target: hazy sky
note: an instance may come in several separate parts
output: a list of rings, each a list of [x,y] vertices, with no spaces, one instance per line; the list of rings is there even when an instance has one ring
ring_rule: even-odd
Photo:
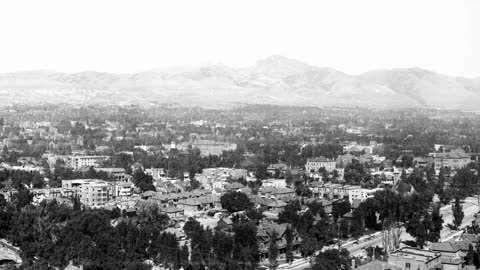
[[[0,72],[39,69],[46,69],[68,72],[91,70],[113,72],[134,72],[172,66],[224,63],[236,67],[248,66],[263,58],[273,55],[282,55],[315,65],[332,67],[348,73],[355,74],[374,69],[401,67],[420,67],[451,75],[480,76],[480,0],[431,0],[400,0],[396,1],[380,0],[365,1],[359,0],[304,1],[300,0],[281,1],[251,0],[231,1],[225,0],[159,1],[86,0],[30,1],[15,0],[0,2]]]

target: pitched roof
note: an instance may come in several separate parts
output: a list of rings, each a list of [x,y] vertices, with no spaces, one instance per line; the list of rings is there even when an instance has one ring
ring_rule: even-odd
[[[170,207],[160,208],[160,212],[171,213],[185,212],[183,211],[185,210],[175,207],[174,207],[168,206]]]
[[[457,149],[450,152],[436,154],[435,158],[452,159],[471,158],[471,156],[461,149]]]
[[[187,237],[186,236],[184,233],[177,229],[173,228],[166,228],[168,229],[164,230],[165,233],[169,233],[175,235],[176,239],[177,238]]]
[[[433,251],[446,252],[458,252],[460,249],[460,247],[453,243],[449,242],[441,242],[439,243],[433,243],[431,247],[429,248]]]
[[[275,207],[277,208],[284,207],[288,204],[280,200],[278,200],[273,202],[267,205],[270,207]]]

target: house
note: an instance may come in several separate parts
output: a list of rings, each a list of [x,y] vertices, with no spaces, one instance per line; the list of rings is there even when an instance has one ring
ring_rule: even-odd
[[[441,254],[431,251],[425,250],[409,247],[404,247],[389,254],[388,259],[388,263],[402,269],[422,270],[426,270],[431,269],[435,267],[439,267],[441,263]]]
[[[460,247],[454,243],[452,242],[439,242],[437,243],[433,243],[431,247],[430,248],[431,251],[438,253],[444,258],[460,258]]]
[[[234,183],[228,184],[225,186],[225,190],[228,191],[237,191],[245,187],[241,184],[237,182]]]
[[[282,163],[278,163],[276,164],[272,164],[267,167],[267,172],[270,176],[275,177],[277,172],[280,174],[278,175],[285,175],[288,169],[288,167],[286,164]]]
[[[175,235],[175,236],[178,241],[182,241],[186,240],[187,236],[180,230],[175,228],[168,228],[162,232],[167,233]]]
[[[277,233],[276,242],[278,249],[279,256],[282,257],[285,255],[286,249],[286,237],[285,232],[288,227],[293,230],[292,232],[293,240],[292,247],[294,251],[298,250],[298,247],[301,241],[301,239],[295,229],[292,228],[290,224],[285,223],[281,224],[275,224],[261,223],[257,228],[257,239],[259,250],[259,254],[261,259],[268,258],[269,247],[274,230]]]
[[[462,259],[458,258],[442,258],[441,261],[441,265],[442,263],[443,270],[461,270],[465,269],[461,266],[463,266],[464,262]]]
[[[146,191],[141,194],[141,198],[145,200],[147,200],[155,196],[156,194],[156,192],[151,190],[147,190],[149,191]]]
[[[198,199],[188,198],[190,199],[179,200],[177,203],[177,207],[178,207],[185,210],[196,211],[201,211],[202,209],[202,204]]]
[[[281,200],[277,200],[272,202],[267,206],[269,211],[273,211],[271,212],[278,214],[283,211],[286,205],[288,204]]]
[[[233,227],[233,223],[231,219],[229,218],[222,218],[224,219],[220,219],[217,223],[217,228],[221,229],[222,230],[226,230],[230,231]]]
[[[178,207],[169,206],[167,207],[161,208],[159,209],[160,213],[163,213],[169,216],[170,219],[176,219],[183,218],[184,216],[184,209],[176,208]]]

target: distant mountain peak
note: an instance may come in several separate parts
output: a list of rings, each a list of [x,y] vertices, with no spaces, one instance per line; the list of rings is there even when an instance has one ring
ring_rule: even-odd
[[[480,79],[458,78],[444,75],[420,68],[408,68],[373,71],[358,75],[349,75],[331,68],[321,68],[288,57],[273,55],[257,62],[249,68],[237,69],[221,63],[190,67],[165,68],[130,74],[118,74],[90,71],[75,73],[62,73],[50,71],[35,71],[0,73],[0,104],[38,103],[42,102],[57,103],[120,104],[159,102],[181,102],[186,105],[197,106],[212,106],[237,103],[312,106],[363,106],[386,107],[410,107],[425,106],[467,109],[480,107]]]

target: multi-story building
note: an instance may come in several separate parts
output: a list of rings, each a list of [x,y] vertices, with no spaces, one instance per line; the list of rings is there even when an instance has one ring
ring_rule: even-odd
[[[71,180],[62,180],[62,192],[64,196],[73,196],[80,195],[82,185],[90,181],[93,181],[93,179],[75,179]]]
[[[87,182],[81,186],[80,201],[83,205],[95,208],[104,207],[107,202],[112,198],[112,186],[108,182],[97,180]]]
[[[100,180],[94,179],[75,179],[73,180],[62,180],[62,192],[64,196],[79,196],[80,201],[83,205],[96,208],[99,207],[103,207],[107,201],[111,199],[113,194],[113,186],[108,182]],[[121,194],[125,193],[124,189],[119,189]],[[131,183],[128,190],[131,192]],[[123,186],[120,187],[124,188]]]
[[[94,166],[95,167],[99,166],[101,162],[107,158],[107,156],[89,156],[81,155],[77,156],[73,155],[75,156],[69,156],[68,158],[67,165],[75,170],[86,167]]]
[[[165,169],[161,168],[151,168],[149,169],[145,169],[145,173],[148,175],[151,175],[155,181],[161,181],[166,180],[167,174]]]
[[[323,167],[324,168],[329,172],[330,172],[336,169],[336,164],[335,160],[324,158],[326,157],[320,157],[318,158],[313,158],[307,159],[306,167],[306,171],[309,172],[318,172],[319,169]]]
[[[127,181],[129,176],[126,172],[124,168],[95,168],[95,171],[98,172],[102,171],[107,173],[111,179],[116,181],[117,182],[123,182]]]
[[[112,192],[113,197],[122,197],[131,196],[133,192],[132,191],[134,186],[132,183],[124,182],[117,182],[113,185]]]
[[[200,140],[193,143],[192,142],[192,147],[197,147],[200,151],[200,156],[218,155],[216,156],[220,155],[224,152],[222,151],[236,150],[237,148],[237,144],[219,142],[204,140]]]
[[[437,153],[435,156],[435,170],[437,174],[439,173],[442,168],[456,169],[464,167],[470,163],[471,161],[471,156],[463,151],[462,149],[457,149],[450,152],[442,153]]]

